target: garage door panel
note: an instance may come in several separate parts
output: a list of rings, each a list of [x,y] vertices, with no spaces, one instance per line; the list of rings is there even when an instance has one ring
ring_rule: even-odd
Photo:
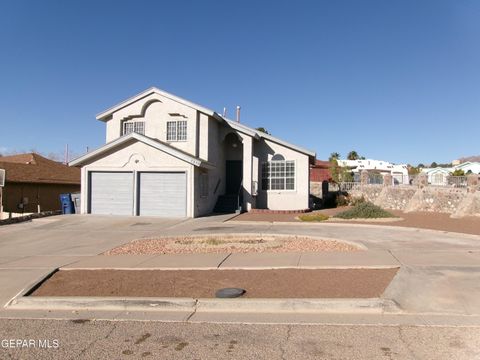
[[[133,191],[134,187],[133,183],[134,179],[132,172],[92,172],[90,176],[90,211],[92,214],[123,215],[133,215]]]
[[[138,190],[139,194],[138,203],[139,215],[150,216],[179,217],[186,217],[186,174],[183,172],[179,173],[175,172],[151,173],[147,172],[143,172],[139,174]]]

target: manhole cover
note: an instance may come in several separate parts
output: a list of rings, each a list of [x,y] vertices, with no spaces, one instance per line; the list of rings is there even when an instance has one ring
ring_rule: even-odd
[[[246,291],[246,290],[239,288],[224,288],[216,291],[215,296],[218,298],[236,298],[242,296]]]

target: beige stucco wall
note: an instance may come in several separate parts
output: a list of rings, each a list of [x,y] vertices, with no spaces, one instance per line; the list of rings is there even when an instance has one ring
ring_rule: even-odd
[[[256,207],[260,209],[283,210],[297,210],[308,209],[309,205],[309,159],[307,155],[298,152],[270,140],[262,139],[254,143],[254,157],[258,158],[258,163],[256,171],[258,175],[258,195],[256,198]],[[295,190],[286,190],[282,191],[274,190],[262,190],[261,181],[261,171],[262,163],[271,159],[277,153],[283,155],[286,160],[295,160]]]
[[[121,148],[117,148],[113,151],[96,159],[82,168],[82,184],[81,195],[82,213],[87,213],[88,205],[88,196],[89,190],[88,185],[88,172],[95,171],[130,171],[134,172],[149,171],[173,171],[186,172],[187,178],[187,216],[190,217],[194,216],[193,205],[193,188],[194,166],[162,151],[140,142],[132,142]]]
[[[145,122],[145,135],[166,142],[166,121],[187,120],[187,141],[168,143],[172,146],[211,163],[215,167],[208,170],[209,192],[208,197],[200,197],[199,176],[204,169],[194,169],[193,166],[140,142],[131,144],[97,159],[82,169],[82,211],[86,212],[88,189],[87,185],[88,171],[102,170],[163,171],[187,171],[187,216],[199,216],[211,212],[219,196],[225,193],[225,160],[243,160],[245,208],[266,208],[276,210],[295,210],[308,208],[309,200],[309,157],[270,140],[255,139],[248,135],[238,133],[243,143],[241,152],[225,147],[224,140],[227,133],[236,131],[227,125],[197,110],[170,98],[155,94],[151,94],[115,112],[106,123],[106,142],[113,141],[121,135],[122,121],[132,119]],[[270,160],[275,153],[280,153],[288,160],[295,160],[296,173],[295,190],[279,191],[262,191],[261,186],[261,167],[263,162]],[[253,182],[258,182],[258,195],[253,197]],[[170,114],[178,114],[181,116],[174,116]]]
[[[157,94],[152,94],[114,113],[111,119],[106,122],[106,142],[109,142],[121,136],[121,129],[123,121],[131,119],[145,122],[145,135],[166,142],[167,128],[167,121],[183,120],[187,121],[187,141],[172,141],[168,143],[172,146],[189,153],[193,156],[198,156],[197,137],[197,117],[204,122],[205,114],[200,118],[200,113],[197,114],[197,110],[170,99],[161,96]],[[175,116],[170,114],[178,114],[181,116]]]

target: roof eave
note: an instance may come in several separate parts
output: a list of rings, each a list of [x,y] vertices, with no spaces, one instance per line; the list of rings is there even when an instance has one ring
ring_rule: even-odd
[[[127,106],[148,96],[152,94],[156,94],[177,102],[197,110],[208,115],[213,116],[215,112],[214,111],[167,92],[159,89],[155,87],[150,87],[142,92],[119,103],[96,115],[96,119],[102,121],[106,122],[110,118],[113,113]]]
[[[275,137],[257,130],[249,127],[245,125],[229,119],[223,117],[217,113],[214,113],[213,117],[220,121],[224,121],[230,126],[236,130],[240,132],[244,133],[257,139],[264,138],[290,148],[294,150],[308,155],[311,161],[316,159],[316,152],[302,148],[279,139]]]
[[[132,133],[116,139],[102,147],[69,162],[69,166],[81,166],[90,159],[94,158],[102,154],[115,147],[132,140],[136,140],[142,142],[179,159],[197,167],[214,167],[213,165],[203,160],[191,156],[159,142],[146,136],[135,133]]]

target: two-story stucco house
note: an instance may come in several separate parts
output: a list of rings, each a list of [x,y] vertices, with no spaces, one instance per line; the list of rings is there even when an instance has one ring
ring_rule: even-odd
[[[156,88],[151,88],[99,114],[96,119],[106,123],[106,144],[72,161],[69,165],[81,167],[82,213],[177,217],[195,217],[217,212],[254,209],[291,210],[303,210],[309,207],[309,165],[314,162],[315,153],[223,117],[213,111]]]

